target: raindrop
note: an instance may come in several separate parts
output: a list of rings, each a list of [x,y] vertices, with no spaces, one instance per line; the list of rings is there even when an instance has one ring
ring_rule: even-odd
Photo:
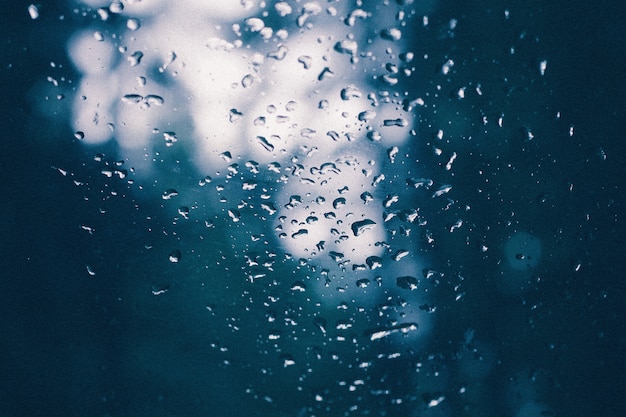
[[[274,145],[269,142],[266,138],[261,136],[257,136],[256,139],[259,144],[268,151],[271,152],[274,150]]]
[[[365,220],[355,222],[351,225],[351,229],[352,229],[354,236],[358,236],[362,235],[365,231],[369,230],[375,227],[376,223],[373,221],[369,219],[363,219]]]
[[[243,115],[244,114],[240,112],[236,109],[234,108],[229,111],[229,120],[231,123],[235,123],[241,119]]]
[[[286,2],[282,1],[277,3],[274,5],[276,12],[280,15],[278,16],[284,17],[292,13],[292,9],[290,5]]]
[[[368,256],[370,257],[366,258],[366,263],[368,267],[372,270],[379,268],[383,266],[383,259],[377,256]]]
[[[377,113],[371,110],[367,110],[360,113],[359,112],[358,119],[359,121],[366,122],[371,120],[375,118]]]
[[[262,19],[258,18],[247,18],[245,22],[249,29],[253,32],[258,32],[262,30],[265,26],[265,25]]]
[[[398,118],[396,119],[388,119],[384,120],[383,125],[387,127],[391,126],[404,127],[408,125],[408,121],[406,119],[402,118]]]
[[[325,334],[326,333],[327,321],[324,319],[320,317],[316,317],[314,320],[314,324]]]
[[[311,57],[306,55],[303,55],[297,58],[298,62],[303,65],[304,69],[310,69],[312,64],[312,59]]]
[[[173,263],[177,263],[180,262],[182,255],[180,250],[173,250],[169,255],[169,261]]]
[[[122,97],[122,102],[132,104],[139,103],[143,101],[144,100],[143,96],[136,94],[127,94]]]
[[[335,199],[332,204],[334,209],[337,209],[345,205],[346,203],[346,199],[342,197],[338,197],[340,198]]]
[[[128,18],[126,25],[129,30],[134,31],[138,30],[141,27],[140,22],[138,19],[134,18],[130,18],[129,20]]]
[[[30,18],[34,20],[38,18],[39,16],[39,10],[38,6],[32,4],[28,6],[28,11]]]
[[[241,219],[241,214],[238,210],[234,209],[229,209],[228,212],[229,217],[231,218],[233,222],[239,222]]]
[[[439,187],[437,191],[433,194],[432,198],[438,197],[451,191],[452,187],[451,185],[441,185],[443,186]]]
[[[396,28],[390,28],[382,31],[380,36],[383,39],[391,41],[397,41],[401,39],[402,34],[400,30]]]
[[[165,142],[166,142],[166,146],[169,147],[173,146],[178,140],[175,132],[164,132],[163,134]]]
[[[330,251],[329,254],[329,255],[333,261],[338,262],[339,262],[343,261],[344,257],[344,255],[345,254],[334,251]]]
[[[162,199],[167,200],[168,200],[178,195],[178,191],[174,189],[168,189],[162,193]]]
[[[415,331],[418,327],[417,323],[403,323],[398,325],[381,328],[365,330],[366,337],[369,337],[371,341],[372,341],[384,338],[394,333],[407,333],[410,331]]]
[[[365,279],[360,279],[356,281],[356,286],[360,288],[366,288],[369,284],[370,283],[369,279],[363,278]]]
[[[132,67],[139,65],[144,55],[141,51],[135,51],[134,53],[129,56],[127,58],[129,62]]]
[[[164,101],[164,100],[161,96],[155,95],[147,95],[144,100],[145,100],[146,105],[148,105],[148,107],[152,105],[158,106],[163,105]]]
[[[358,49],[358,44],[356,41],[349,39],[345,39],[340,41],[335,44],[334,49],[338,52],[344,54],[348,54],[352,56],[356,56]]]
[[[279,45],[276,51],[270,52],[266,55],[270,58],[277,60],[283,60],[286,56],[288,52],[288,48],[284,45],[280,44],[282,45]]]
[[[178,212],[183,218],[188,219],[189,219],[189,215],[190,211],[189,207],[183,206],[178,208]]]
[[[351,11],[347,18],[343,22],[348,26],[354,26],[356,22],[356,19],[359,18],[364,19],[368,17],[368,13],[361,9],[354,9],[356,10]]]
[[[306,235],[308,234],[308,230],[306,229],[299,229],[299,230],[295,232],[290,236],[295,239]]]
[[[283,363],[283,367],[285,367],[285,368],[289,366],[295,365],[295,360],[292,355],[288,354],[281,354],[280,357],[280,359]]]
[[[290,288],[292,291],[303,292],[306,290],[306,284],[301,281],[297,281],[293,283]]]
[[[356,98],[361,98],[362,94],[357,87],[353,85],[349,85],[341,90],[341,99],[345,101]]]
[[[241,83],[244,88],[248,88],[249,87],[253,84],[254,80],[254,79],[253,75],[249,74],[246,74],[242,79]]]
[[[417,289],[418,283],[419,283],[418,279],[412,276],[401,276],[396,279],[396,283],[398,287],[403,288],[401,289],[413,290]]]
[[[391,257],[394,261],[398,261],[409,254],[410,252],[407,250],[404,249],[400,249],[396,251]]]

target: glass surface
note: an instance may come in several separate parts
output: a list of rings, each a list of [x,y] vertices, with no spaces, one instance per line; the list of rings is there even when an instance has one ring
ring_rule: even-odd
[[[424,0],[364,1],[152,0],[61,0],[5,5],[0,20],[2,100],[0,255],[0,416],[515,416],[622,416],[626,411],[624,391],[625,327],[624,235],[625,13],[621,2],[584,3]]]

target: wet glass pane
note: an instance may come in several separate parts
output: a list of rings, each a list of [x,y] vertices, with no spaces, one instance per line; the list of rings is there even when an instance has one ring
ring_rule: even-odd
[[[425,0],[223,0],[59,0],[5,5],[0,24],[3,139],[0,143],[2,190],[0,225],[0,416],[504,416],[623,415],[626,410],[623,379],[626,354],[624,260],[624,231],[625,10],[619,1],[585,3]]]

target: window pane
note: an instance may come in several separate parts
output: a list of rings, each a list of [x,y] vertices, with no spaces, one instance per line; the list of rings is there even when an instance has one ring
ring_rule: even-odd
[[[626,408],[621,391],[625,350],[623,315],[623,156],[624,94],[623,9],[615,0],[593,7],[571,2],[566,9],[540,2],[372,1],[62,0],[7,7],[2,26],[2,120],[6,126],[2,149],[3,196],[0,220],[2,280],[0,344],[0,415],[193,416],[485,416],[618,415]]]

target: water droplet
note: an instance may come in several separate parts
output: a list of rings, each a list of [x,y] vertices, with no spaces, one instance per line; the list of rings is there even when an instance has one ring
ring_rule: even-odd
[[[451,70],[454,66],[454,61],[450,59],[448,59],[442,66],[441,71],[443,75],[447,75]]]
[[[369,230],[375,227],[376,223],[373,221],[369,219],[365,219],[360,221],[354,222],[351,226],[354,236],[358,236],[362,235],[365,231]]]
[[[398,261],[406,256],[410,253],[408,250],[402,249],[400,249],[396,251],[391,257],[394,261]]]
[[[326,333],[327,321],[324,319],[320,317],[316,317],[314,320],[314,323],[322,332],[324,334]]]
[[[295,365],[295,360],[292,355],[284,353],[286,354],[280,354],[280,359],[283,363],[283,367],[285,367],[285,368],[289,366]]]
[[[133,104],[139,103],[143,101],[143,96],[136,94],[127,94],[122,97],[122,102],[126,103]]]
[[[233,222],[239,222],[241,219],[241,214],[238,210],[234,209],[229,209],[228,212],[229,217],[231,218]]]
[[[276,12],[280,15],[278,16],[284,17],[292,13],[292,9],[290,5],[286,2],[282,1],[277,3],[274,5]]]
[[[356,21],[357,17],[358,18],[364,19],[368,17],[368,13],[365,11],[361,9],[356,9],[352,11],[351,11],[347,18],[344,21],[345,24],[350,27],[355,25]]]
[[[167,200],[168,200],[178,195],[178,191],[174,189],[168,189],[162,193],[162,199]]]
[[[411,187],[416,188],[416,189],[422,187],[428,188],[432,186],[433,184],[433,180],[425,178],[409,178],[406,180],[406,184]]]
[[[304,69],[310,69],[312,64],[312,59],[311,57],[306,55],[303,55],[297,58],[298,62],[303,65]]]
[[[398,325],[380,328],[366,330],[365,334],[372,341],[384,338],[392,334],[397,332],[406,333],[417,330],[418,326],[417,323],[403,323]]]
[[[173,146],[178,140],[175,132],[170,132],[172,131],[168,132],[165,132],[163,133],[164,139],[166,143],[166,146],[169,147]]]
[[[262,30],[265,26],[264,22],[262,19],[258,18],[249,18],[245,20],[245,22],[249,29],[253,32],[258,32]]]
[[[366,258],[366,263],[369,268],[373,270],[379,268],[383,266],[383,259],[377,256],[368,256],[370,257]]]
[[[451,185],[447,185],[447,184],[439,187],[437,191],[433,194],[432,198],[438,197],[451,191],[452,187]]]
[[[393,146],[387,150],[387,152],[390,162],[393,163],[395,162],[395,158],[399,152],[399,148],[397,146]]]
[[[352,56],[356,56],[358,49],[358,44],[355,40],[349,39],[345,39],[340,41],[335,44],[334,49],[338,52],[344,54],[348,54]]]
[[[419,283],[418,279],[412,276],[401,276],[396,279],[396,282],[397,286],[403,289],[413,290],[417,289],[418,283]]]
[[[299,229],[299,230],[295,232],[290,236],[295,239],[300,237],[305,236],[308,234],[308,230],[306,229]]]
[[[325,67],[320,73],[317,78],[319,82],[325,79],[326,78],[332,77],[334,76],[334,72],[328,67]]]
[[[383,125],[387,127],[391,126],[404,127],[408,125],[408,121],[406,119],[402,118],[398,118],[396,119],[388,119],[384,120]]]
[[[297,281],[293,283],[290,288],[292,291],[303,292],[306,290],[306,284],[301,281]]]
[[[362,94],[357,87],[353,85],[349,85],[341,90],[341,99],[345,101],[356,98],[361,98]]]
[[[277,60],[283,60],[286,56],[288,52],[288,50],[287,46],[280,44],[282,45],[279,45],[276,51],[269,52],[267,55],[270,58]]]
[[[257,136],[256,139],[259,144],[268,151],[271,152],[274,150],[274,145],[269,142],[266,138],[261,136]]]
[[[169,255],[169,261],[173,263],[177,263],[180,262],[182,255],[180,250],[173,250]]]
[[[178,208],[178,212],[183,218],[188,219],[189,219],[189,215],[190,211],[189,207],[183,206],[182,206]]]
[[[332,204],[334,209],[338,209],[343,206],[346,205],[346,199],[342,197],[339,197],[334,200]]]
[[[391,41],[397,41],[401,39],[402,34],[400,30],[396,28],[389,28],[382,31],[380,36],[383,39]]]
[[[338,262],[339,262],[343,261],[344,257],[344,254],[339,252],[334,251],[331,251],[330,250],[329,255],[333,261]]]
[[[30,18],[34,20],[38,18],[39,16],[39,10],[38,6],[32,4],[28,6],[28,11]]]
[[[129,20],[128,18],[126,25],[129,30],[134,31],[138,30],[141,27],[140,22],[138,19],[134,18],[130,18]]]
[[[148,107],[152,105],[156,106],[160,106],[164,104],[164,100],[161,96],[155,95],[148,95],[144,98],[146,106]]]
[[[136,51],[129,56],[127,58],[131,66],[134,67],[140,64],[142,59],[144,55],[141,51]]]
[[[244,88],[248,88],[249,87],[253,84],[254,80],[254,76],[250,74],[246,74],[242,79],[241,83]]]
[[[376,112],[371,110],[365,110],[367,111],[360,112],[358,116],[358,120],[364,122],[370,121],[376,117]]]

